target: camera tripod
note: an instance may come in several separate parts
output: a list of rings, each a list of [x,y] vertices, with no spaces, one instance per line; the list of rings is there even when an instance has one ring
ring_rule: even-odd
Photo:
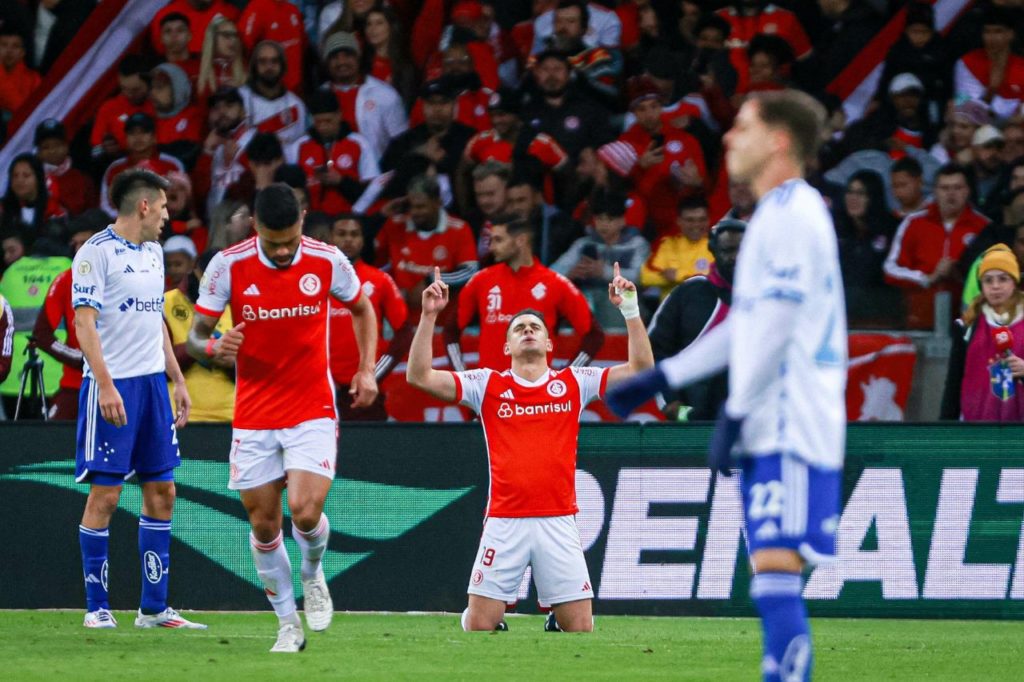
[[[24,351],[28,358],[22,370],[21,377],[21,382],[13,419],[18,420],[21,410],[23,400],[33,401],[38,400],[40,404],[41,416],[44,421],[48,421],[48,413],[43,366],[43,361],[34,347],[30,345]],[[26,387],[29,391],[26,397]]]

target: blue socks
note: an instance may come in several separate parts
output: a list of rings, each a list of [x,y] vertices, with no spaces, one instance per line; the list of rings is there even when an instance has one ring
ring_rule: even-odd
[[[141,561],[142,581],[142,592],[140,608],[143,614],[151,615],[163,612],[167,606],[169,563],[169,551],[171,535],[171,521],[156,519],[141,514],[139,522],[138,546]]]
[[[108,592],[108,546],[109,532],[107,528],[99,529],[92,529],[79,525],[79,538],[82,557],[87,606],[87,611],[91,612],[102,608],[109,609]]]
[[[806,609],[801,596],[803,578],[797,573],[762,573],[752,577],[750,591],[751,597],[761,617],[763,633],[763,648],[762,671],[764,682],[804,682],[810,680],[812,652]]]

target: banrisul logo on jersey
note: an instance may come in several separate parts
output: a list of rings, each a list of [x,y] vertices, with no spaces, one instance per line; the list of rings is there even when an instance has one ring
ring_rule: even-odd
[[[129,297],[117,307],[122,312],[158,312],[162,314],[164,300],[161,296],[147,299],[134,298]]]
[[[248,305],[243,305],[242,310],[242,318],[247,321],[262,320],[270,320],[287,319],[301,317],[315,316],[320,314],[322,309],[321,302],[314,305],[299,305],[288,307],[269,307]]]

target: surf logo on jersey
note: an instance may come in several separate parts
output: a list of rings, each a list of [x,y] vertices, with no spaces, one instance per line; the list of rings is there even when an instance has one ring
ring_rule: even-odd
[[[321,280],[317,275],[310,273],[302,276],[299,282],[299,288],[302,293],[308,296],[313,296],[319,293],[321,289]]]
[[[145,552],[144,559],[145,576],[148,582],[155,584],[159,583],[164,574],[164,567],[160,558],[156,552],[150,550]]]
[[[564,382],[556,379],[556,380],[549,382],[546,388],[549,395],[556,398],[563,396],[568,391]]]
[[[287,307],[267,308],[261,306],[243,305],[242,310],[242,315],[243,319],[248,321],[259,320],[271,320],[313,316],[320,314],[321,310],[321,305],[319,302],[314,305],[299,305]]]
[[[502,419],[523,416],[532,416],[552,414],[569,413],[572,409],[572,401],[568,400],[561,402],[552,402],[534,405],[513,405],[503,402],[499,407],[497,411],[497,416]]]

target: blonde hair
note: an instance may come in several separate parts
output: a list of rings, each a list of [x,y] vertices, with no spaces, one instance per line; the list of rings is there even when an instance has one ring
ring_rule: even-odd
[[[220,87],[214,68],[216,36],[216,30],[228,25],[238,31],[237,26],[229,19],[217,14],[208,25],[204,37],[198,78],[196,88],[199,96],[206,96],[216,92]],[[247,76],[241,49],[233,61],[231,68],[231,86],[240,87],[245,84]],[[241,46],[240,36],[238,42]]]
[[[984,297],[984,293],[979,293],[971,302],[961,317],[966,327],[970,327],[981,315],[981,308],[986,302]],[[1015,288],[1011,297],[1007,304],[1007,309],[1011,311],[1016,311],[1020,306],[1024,305],[1024,293],[1019,289]]]

